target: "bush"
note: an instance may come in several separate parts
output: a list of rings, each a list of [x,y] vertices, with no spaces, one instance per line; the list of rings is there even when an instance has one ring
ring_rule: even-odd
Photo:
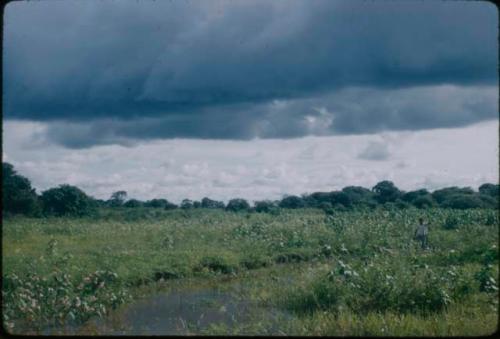
[[[85,216],[93,214],[96,212],[96,204],[94,200],[77,187],[65,184],[63,184],[56,188],[52,188],[43,192],[41,198],[43,205],[43,210],[45,214],[59,216]]]
[[[339,261],[337,267],[326,275],[318,277],[311,283],[286,297],[286,306],[290,309],[300,313],[311,313],[316,311],[327,310],[335,313],[344,305],[354,312],[364,314],[371,312],[418,313],[423,314],[442,311],[451,301],[447,288],[440,281],[438,275],[431,271],[426,269],[411,273],[401,267],[391,269],[387,267],[373,266],[366,267],[358,273],[350,266]]]
[[[253,253],[241,260],[240,265],[244,267],[249,270],[264,267],[266,267],[270,265],[270,260],[261,256]]]
[[[475,277],[479,283],[479,290],[482,292],[494,292],[498,291],[498,288],[496,280],[493,277],[491,270],[492,266],[490,265],[484,265],[479,272],[476,273]]]
[[[497,224],[497,219],[495,215],[496,214],[490,213],[488,215],[487,213],[486,219],[484,223],[485,225],[490,226],[495,224],[496,222]]]
[[[459,220],[457,217],[453,216],[449,216],[445,219],[445,223],[443,224],[443,228],[447,230],[453,230],[458,229],[459,224]]]
[[[288,297],[286,301],[286,307],[300,314],[310,314],[319,310],[331,310],[335,311],[341,304],[345,296],[346,290],[339,281],[333,282],[323,278],[315,281],[312,285],[298,291],[293,295]]]
[[[216,273],[228,274],[236,271],[236,266],[232,263],[228,262],[228,260],[223,257],[217,256],[210,256],[208,257],[203,257],[197,269],[197,270],[201,270],[204,268]]]

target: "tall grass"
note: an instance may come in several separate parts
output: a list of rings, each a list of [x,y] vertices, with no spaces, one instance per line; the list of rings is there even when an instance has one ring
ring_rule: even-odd
[[[3,220],[3,276],[4,324],[13,332],[25,321],[42,326],[56,323],[84,321],[93,315],[104,316],[111,309],[132,299],[137,286],[163,280],[227,275],[238,276],[250,270],[326,262],[328,268],[302,277],[292,285],[273,286],[272,281],[264,287],[268,302],[291,310],[305,327],[323,320],[325,333],[332,329],[329,324],[337,323],[349,315],[358,319],[377,319],[385,314],[396,324],[396,314],[403,319],[425,319],[452,313],[475,298],[490,304],[497,292],[498,270],[498,214],[491,210],[475,210],[457,211],[441,209],[415,210],[379,209],[371,211],[337,211],[327,214],[317,209],[282,210],[278,213],[235,213],[216,210],[172,210],[139,208],[124,210],[104,210],[92,218],[49,218],[45,219],[11,218]],[[412,238],[420,216],[430,222],[429,251],[421,251]],[[475,314],[478,320],[487,307],[482,301]],[[459,221],[449,228],[450,217]]]

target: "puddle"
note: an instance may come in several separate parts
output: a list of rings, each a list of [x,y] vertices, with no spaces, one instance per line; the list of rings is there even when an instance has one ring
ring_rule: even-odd
[[[174,289],[168,292],[157,293],[137,301],[132,304],[112,312],[109,316],[103,319],[93,319],[78,327],[68,326],[64,328],[54,328],[43,331],[44,335],[61,334],[128,335],[180,335],[197,334],[216,324],[231,328],[239,324],[254,324],[262,321],[268,332],[279,334],[279,319],[292,317],[287,312],[274,308],[261,307],[246,300],[242,300],[233,289],[233,293],[216,288],[204,288],[196,290]]]

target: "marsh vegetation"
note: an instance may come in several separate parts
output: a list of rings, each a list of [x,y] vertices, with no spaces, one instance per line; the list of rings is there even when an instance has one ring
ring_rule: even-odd
[[[335,211],[329,214],[320,209],[279,209],[273,213],[232,212],[206,209],[170,210],[148,208],[128,210],[101,210],[98,216],[83,218],[42,218],[12,217],[3,220],[3,322],[10,333],[55,333],[69,329],[91,333],[119,333],[120,323],[110,326],[106,321],[97,327],[95,319],[130,319],[130,313],[141,320],[137,306],[153,300],[172,303],[168,290],[185,296],[195,311],[172,322],[172,333],[366,335],[476,335],[492,333],[497,328],[498,307],[498,212],[491,209],[458,210],[448,209],[398,209],[390,207],[370,210]],[[415,226],[422,215],[430,224],[429,250],[421,250],[413,238]],[[130,333],[157,334],[154,328],[135,326]],[[230,315],[226,318],[215,316],[221,308]],[[219,305],[207,309],[207,301]],[[206,323],[204,317],[214,320]]]

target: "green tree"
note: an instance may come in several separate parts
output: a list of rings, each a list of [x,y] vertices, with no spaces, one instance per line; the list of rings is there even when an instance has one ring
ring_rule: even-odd
[[[166,208],[164,207],[168,204],[168,200],[164,199],[152,199],[144,203],[145,208],[146,207],[159,208]]]
[[[500,185],[496,184],[486,183],[479,187],[479,193],[490,196],[496,198],[500,195]]]
[[[56,188],[52,188],[42,192],[41,198],[44,212],[46,215],[65,216],[84,216],[92,214],[96,211],[96,203],[93,198],[89,197],[81,190],[77,187],[65,184],[63,184]]]
[[[468,187],[460,188],[455,186],[453,187],[448,187],[436,190],[432,193],[432,195],[435,201],[440,205],[442,205],[445,201],[449,199],[453,196],[460,195],[474,195],[475,192],[471,189],[473,188]]]
[[[21,214],[29,216],[38,216],[41,210],[39,200],[35,190],[31,187],[31,183],[27,178],[16,173],[13,166],[8,163],[2,163],[2,195],[3,203],[2,210],[4,213]]]
[[[110,206],[114,207],[118,207],[123,205],[125,202],[127,196],[127,192],[125,191],[117,191],[112,194],[109,200],[109,202]]]
[[[334,191],[329,194],[331,204],[335,207],[339,205],[343,206],[347,208],[351,207],[352,206],[352,202],[349,195],[344,192],[340,191]]]
[[[459,209],[480,208],[485,207],[483,202],[478,195],[474,194],[454,194],[447,197],[446,200],[442,201],[441,206],[447,208]]]
[[[303,198],[304,202],[308,207],[317,208],[322,208],[320,207],[324,205],[324,203],[328,203],[331,205],[330,197],[330,193],[326,192],[315,192],[309,195],[305,195]]]
[[[142,202],[136,199],[131,199],[127,201],[123,204],[124,207],[131,208],[135,208],[140,207],[144,204]]]
[[[421,195],[419,196],[411,202],[414,206],[421,209],[426,208],[434,207],[436,204],[430,194],[426,194],[428,195]]]
[[[213,200],[208,198],[209,197],[206,197],[202,199],[201,203],[201,207],[204,208],[209,208],[214,209],[218,208],[222,209],[225,207],[224,202],[220,201]]]
[[[183,201],[182,199],[181,206],[180,204],[181,209],[189,209],[193,208],[193,204],[192,200],[188,199],[184,199]]]
[[[382,181],[373,186],[372,190],[375,194],[375,199],[381,204],[388,202],[395,202],[402,194],[400,190],[395,186],[393,182],[389,181]]]
[[[167,200],[167,202],[164,207],[165,210],[170,210],[177,209],[178,207],[177,205]]]
[[[279,207],[284,208],[294,209],[298,208],[305,207],[305,202],[302,198],[297,196],[291,195],[292,196],[287,196],[282,199],[279,204]]]
[[[376,201],[374,199],[374,193],[370,190],[366,188],[359,186],[346,186],[341,191],[347,195],[352,205],[357,206],[364,206],[373,207],[376,205]]]
[[[260,213],[263,212],[269,212],[272,210],[277,208],[276,204],[273,202],[269,200],[264,200],[262,201],[256,201],[254,205],[255,207],[255,211]]]
[[[420,190],[411,191],[403,194],[401,198],[404,201],[408,203],[413,205],[418,208],[425,208],[434,207],[436,204],[433,197],[430,192],[429,192],[425,189],[418,189]]]
[[[249,210],[250,208],[250,206],[248,202],[244,199],[238,198],[234,198],[236,199],[231,199],[228,203],[226,207],[226,210],[231,211],[238,212],[236,211]]]

